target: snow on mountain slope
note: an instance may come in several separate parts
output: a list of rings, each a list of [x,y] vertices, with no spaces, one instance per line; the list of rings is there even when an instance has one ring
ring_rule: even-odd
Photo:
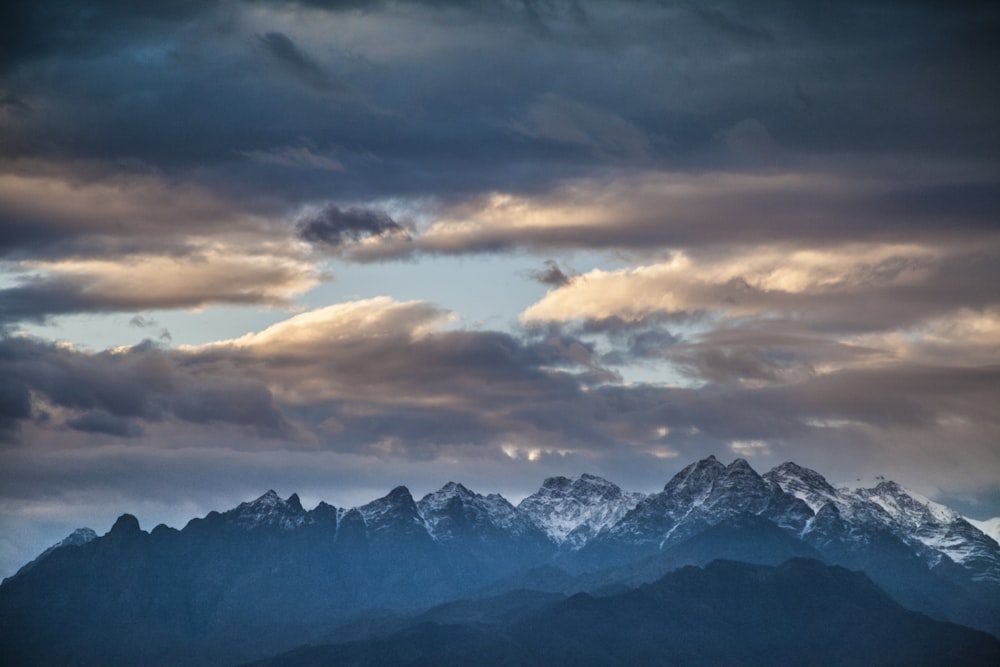
[[[972,519],[965,517],[966,521],[991,538],[1000,545],[1000,517],[996,517],[986,520],[978,520]]]
[[[603,529],[617,522],[646,495],[636,492],[626,492],[616,485],[596,475],[584,474],[577,478],[555,477],[546,479],[539,490],[526,498],[518,505],[518,509],[558,544],[572,550],[579,549]]]
[[[89,528],[84,527],[75,530],[65,538],[53,545],[47,548],[34,559],[19,569],[15,576],[25,573],[56,550],[64,547],[73,546],[80,546],[94,540],[98,537],[95,531]]]
[[[281,499],[275,491],[270,490],[255,500],[242,503],[235,508],[225,512],[221,516],[227,520],[244,529],[253,529],[265,527],[274,527],[284,530],[291,530],[301,526],[307,522],[307,513],[302,507],[297,494],[293,494],[287,499]]]
[[[423,497],[417,504],[418,511],[425,521],[432,536],[439,541],[445,542],[469,536],[477,532],[490,537],[521,537],[534,531],[534,527],[515,507],[498,494],[482,495],[471,491],[461,484],[449,482],[439,490]]]
[[[891,481],[883,481],[871,489],[858,489],[854,492],[885,510],[893,519],[901,536],[916,541],[972,571],[974,579],[1000,583],[1000,552],[996,542],[952,510],[917,493],[906,489]]]
[[[863,541],[879,530],[886,530],[909,545],[931,567],[938,565],[943,556],[964,567],[976,580],[1000,582],[1000,548],[981,531],[950,509],[891,481],[881,480],[875,487],[852,489],[832,486],[818,473],[789,462],[776,467],[764,476],[808,504],[818,515],[803,528],[803,537],[809,538],[812,531],[829,531],[832,515],[844,524],[837,535],[824,535],[838,539]]]
[[[762,516],[781,527],[794,532],[799,532],[813,514],[805,502],[785,492],[776,484],[763,478],[743,459],[737,459],[727,466],[710,456],[684,468],[667,483],[662,492],[648,496],[618,522],[598,537],[604,543],[622,542],[648,548],[664,549],[723,521],[747,514]]]
[[[369,534],[389,533],[396,531],[410,535],[426,535],[428,531],[425,523],[419,512],[410,492],[405,486],[398,486],[383,497],[357,508],[363,518]]]
[[[786,492],[804,501],[816,513],[822,506],[831,502],[841,508],[847,508],[850,504],[844,496],[842,492],[830,484],[819,473],[790,462],[786,462],[765,473],[763,477],[777,484]]]
[[[892,481],[882,481],[876,487],[869,489],[857,489],[856,493],[868,500],[877,504],[902,525],[915,529],[928,523],[949,524],[960,518],[954,511],[915,492],[904,488]]]

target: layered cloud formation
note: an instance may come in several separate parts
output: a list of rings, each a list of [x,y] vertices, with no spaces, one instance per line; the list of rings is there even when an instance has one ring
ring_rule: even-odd
[[[602,473],[627,487],[654,489],[683,461],[723,450],[776,463],[790,458],[845,478],[885,473],[983,518],[1000,513],[1000,152],[998,11],[987,3],[843,3],[499,2],[223,0],[148,5],[101,0],[70,3],[43,0],[0,8],[0,505],[2,575],[80,523],[98,523],[138,504],[159,520],[173,520],[280,486],[343,503],[401,483],[432,488],[452,478],[513,495],[528,492],[547,474]]]

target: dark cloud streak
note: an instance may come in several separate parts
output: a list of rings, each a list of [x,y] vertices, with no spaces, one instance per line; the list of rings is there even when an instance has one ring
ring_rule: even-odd
[[[297,231],[299,237],[312,243],[337,248],[347,243],[369,237],[390,234],[406,234],[406,228],[393,219],[388,213],[379,210],[354,207],[343,209],[331,203],[316,214],[307,217],[298,224]]]
[[[306,85],[325,93],[340,93],[347,92],[349,88],[332,80],[319,64],[302,52],[288,36],[279,32],[268,32],[256,36],[257,44],[272,58]]]

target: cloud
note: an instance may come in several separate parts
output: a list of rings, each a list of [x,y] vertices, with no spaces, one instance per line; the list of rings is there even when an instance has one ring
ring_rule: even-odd
[[[319,282],[319,277],[312,265],[292,257],[240,255],[240,250],[220,245],[181,257],[135,256],[124,262],[120,260],[96,260],[37,262],[22,264],[20,268],[29,276],[13,287],[0,289],[0,324],[10,324],[22,321],[44,321],[53,316],[76,313],[127,312],[151,309],[199,308],[216,304],[288,306],[292,297],[308,290]]]
[[[768,455],[772,453],[768,444],[765,442],[757,440],[751,441],[733,441],[730,445],[730,450],[738,456],[743,457],[752,457],[760,455]]]
[[[511,126],[513,130],[525,136],[560,143],[579,145],[601,155],[616,156],[644,159],[650,151],[649,141],[643,132],[616,113],[600,110],[547,92],[531,105]]]
[[[751,174],[734,172],[692,174],[637,170],[610,180],[571,180],[544,194],[525,196],[508,193],[493,193],[425,210],[423,216],[431,219],[406,240],[388,237],[354,250],[352,258],[362,261],[427,254],[501,253],[524,249],[540,252],[613,249],[638,253],[669,249],[783,243],[793,247],[857,242],[882,243],[949,243],[996,234],[989,221],[996,213],[996,185],[942,185],[926,174],[879,182],[870,174],[845,175],[802,172]],[[960,208],[945,203],[954,199],[962,200]]]
[[[545,261],[546,268],[543,270],[536,271],[531,274],[532,279],[543,284],[555,287],[563,287],[571,281],[571,276],[564,271],[555,260],[550,259]]]
[[[218,237],[261,242],[275,238],[275,224],[270,218],[269,204],[259,198],[233,199],[202,185],[175,181],[160,174],[108,168],[97,164],[58,165],[48,162],[35,165],[28,169],[0,172],[0,227],[0,257],[86,256],[143,252],[183,253],[194,239]]]
[[[239,202],[201,186],[175,182],[160,174],[127,173],[90,166],[95,172],[86,176],[45,164],[19,173],[0,174],[0,221],[11,221],[11,226],[0,225],[0,256],[6,254],[9,285],[0,289],[0,324],[45,320],[52,316],[76,313],[126,312],[157,308],[197,308],[217,304],[248,304],[287,307],[291,299],[316,285],[324,277],[304,246],[290,238],[287,223],[270,215],[269,204],[247,200]]]
[[[268,150],[255,150],[242,152],[250,159],[259,163],[292,168],[302,168],[317,169],[327,171],[344,171],[344,166],[334,157],[317,152],[312,146],[281,146]]]
[[[989,469],[996,454],[986,444],[1000,427],[991,407],[998,399],[998,363],[966,367],[880,357],[878,363],[863,363],[868,352],[821,340],[761,333],[741,343],[748,349],[771,346],[796,350],[812,363],[830,365],[823,372],[783,373],[766,381],[679,386],[628,384],[604,369],[597,347],[575,337],[547,335],[522,338],[499,332],[449,329],[448,314],[428,304],[379,298],[338,304],[297,315],[261,331],[206,345],[166,350],[147,344],[112,352],[86,353],[25,338],[7,338],[3,347],[3,373],[12,388],[5,414],[40,442],[57,436],[61,425],[90,432],[115,432],[148,441],[148,447],[189,440],[196,425],[216,425],[220,445],[268,449],[278,437],[282,447],[313,448],[397,460],[474,459],[502,455],[503,448],[566,452],[599,460],[661,452],[664,442],[682,457],[730,447],[732,441],[766,441],[775,459],[787,455],[787,446],[806,456],[826,457],[842,447],[859,461],[883,460],[891,454],[881,443],[925,433],[903,450],[925,461],[947,456],[936,444],[947,437],[968,465],[977,460]],[[742,359],[723,359],[731,374],[757,379]],[[722,345],[722,332],[703,341],[708,347]],[[851,363],[832,364],[838,353]],[[246,440],[246,434],[257,435],[259,445]]]
[[[83,432],[103,434],[125,438],[142,436],[142,429],[132,420],[115,416],[99,410],[84,413],[78,417],[67,420],[66,424],[69,428]]]
[[[808,328],[854,333],[911,325],[926,318],[940,316],[961,306],[981,308],[995,304],[995,298],[980,288],[984,281],[994,280],[991,257],[998,251],[989,247],[955,248],[915,244],[854,243],[816,248],[787,248],[780,245],[741,249],[735,253],[701,259],[679,251],[666,261],[617,271],[594,270],[549,293],[522,313],[524,322],[620,319],[639,323],[651,315],[678,316],[693,313],[713,313],[730,319],[768,316],[792,320]]]
[[[18,411],[13,416],[23,420],[48,414],[39,424],[46,428],[58,427],[59,417],[69,427],[80,431],[137,437],[143,424],[154,424],[169,418],[196,424],[227,423],[269,437],[291,434],[292,430],[273,401],[270,392],[265,386],[248,379],[204,376],[195,369],[178,364],[171,354],[147,343],[130,348],[93,354],[31,339],[9,337],[0,340],[0,363],[4,375],[14,386],[23,388],[12,403],[23,402],[23,390],[30,392],[30,412]]]
[[[335,248],[352,243],[356,243],[375,237],[391,237],[404,240],[410,238],[407,229],[396,221],[385,211],[355,207],[346,209],[330,204],[316,213],[308,216],[299,222],[297,230],[299,237],[314,244]]]
[[[567,3],[374,3],[361,10],[357,3],[171,3],[170,10],[134,9],[122,3],[89,2],[79,8],[43,0],[4,16],[7,67],[2,69],[0,90],[28,104],[29,111],[4,120],[1,156],[9,160],[53,159],[109,163],[132,157],[176,176],[252,194],[266,190],[295,207],[319,201],[377,201],[399,196],[465,198],[500,192],[523,195],[549,191],[574,178],[606,179],[622,168],[645,166],[665,173],[723,171],[733,156],[720,153],[713,137],[751,121],[743,130],[765,129],[776,149],[738,165],[749,172],[825,167],[850,175],[849,155],[862,164],[893,157],[900,164],[987,163],[999,144],[989,66],[1000,57],[989,38],[997,20],[985,8],[964,4],[931,13],[918,6],[883,7],[896,29],[890,36],[873,24],[863,3],[843,3],[793,12],[771,9],[749,18],[734,2],[718,2],[708,8],[633,2],[613,7]],[[273,160],[303,163],[302,139],[314,146],[334,147],[345,176],[332,182],[326,169],[295,169],[276,176]],[[264,159],[249,165],[234,162],[234,153]],[[797,90],[807,90],[813,107],[804,108]],[[325,95],[346,85],[357,94]]]
[[[572,406],[580,400],[586,385],[617,379],[599,365],[595,351],[573,339],[554,337],[526,341],[504,333],[443,329],[449,315],[424,302],[399,302],[382,298],[340,304],[303,313],[263,330],[236,339],[166,351],[149,343],[94,355],[26,338],[4,339],[3,376],[30,393],[30,412],[24,412],[24,390],[10,394],[9,419],[24,421],[45,410],[52,418],[35,426],[40,429],[58,428],[61,423],[78,430],[136,436],[133,426],[149,427],[159,434],[171,424],[218,424],[251,431],[264,438],[281,437],[345,451],[379,452],[401,458],[431,456],[440,449],[478,447],[503,439],[553,441],[570,428],[577,438],[595,442],[608,440],[599,429],[575,422]]]
[[[257,42],[267,55],[307,86],[326,93],[345,92],[350,89],[342,84],[334,82],[318,63],[302,52],[288,36],[279,32],[268,32],[262,35],[256,35]]]

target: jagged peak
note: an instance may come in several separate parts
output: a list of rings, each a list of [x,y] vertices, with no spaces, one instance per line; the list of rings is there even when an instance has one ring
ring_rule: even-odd
[[[741,458],[737,458],[725,468],[727,473],[738,472],[750,472],[757,476],[757,473],[745,459]]]
[[[82,527],[76,529],[55,546],[75,545],[84,544],[97,538],[97,535],[95,531],[88,527]]]
[[[222,514],[226,520],[246,529],[251,529],[264,526],[277,526],[284,529],[291,529],[302,525],[307,519],[307,513],[303,508],[297,494],[293,493],[287,499],[283,499],[271,488],[254,500],[241,503],[236,507]]]
[[[585,472],[574,478],[559,476],[549,477],[544,480],[539,490],[561,491],[584,486],[597,486],[618,487],[614,483],[600,476]]]
[[[871,501],[879,505],[897,520],[915,521],[914,516],[903,517],[916,511],[923,514],[942,524],[950,524],[960,519],[958,514],[946,506],[936,502],[919,493],[906,488],[894,481],[882,479],[873,489],[858,489],[857,493]]]
[[[394,508],[404,509],[409,513],[417,513],[417,506],[409,490],[406,486],[401,485],[392,489],[386,496],[372,501],[358,508],[365,518],[366,522],[370,522],[376,518],[390,511]]]
[[[445,495],[476,496],[476,494],[462,484],[450,481],[435,493]]]
[[[385,497],[385,499],[398,500],[407,500],[412,501],[413,499],[411,493],[407,487],[403,485],[399,485],[391,490]]]
[[[822,507],[832,501],[836,504],[849,502],[843,490],[838,490],[817,472],[790,461],[776,466],[762,476],[763,478],[776,485],[784,491],[806,502],[814,512],[818,512]]]
[[[555,489],[568,487],[572,482],[572,480],[564,476],[552,476],[544,479],[541,488],[544,489]]]
[[[819,474],[812,470],[800,465],[793,461],[786,461],[772,468],[769,472],[780,473],[784,473],[800,475],[804,473],[808,473]]]
[[[894,495],[907,495],[912,496],[912,493],[907,490],[896,482],[892,480],[880,480],[878,484],[872,489],[879,493],[886,493]]]
[[[715,479],[726,470],[726,466],[719,462],[713,454],[705,458],[690,464],[677,473],[664,487],[664,491],[672,490],[687,485],[689,482]]]
[[[763,476],[769,478],[796,479],[808,482],[812,484],[821,484],[830,490],[835,489],[822,475],[814,470],[800,465],[792,461],[786,461],[774,467]]]
[[[304,511],[301,504],[298,494],[294,493],[289,496],[288,499],[283,499],[272,489],[270,489],[254,500],[241,503],[235,508],[226,512],[226,514],[235,513],[254,512],[269,509],[287,508],[299,512]]]
[[[118,517],[108,534],[115,535],[135,534],[141,532],[139,521],[134,515],[126,513]]]

